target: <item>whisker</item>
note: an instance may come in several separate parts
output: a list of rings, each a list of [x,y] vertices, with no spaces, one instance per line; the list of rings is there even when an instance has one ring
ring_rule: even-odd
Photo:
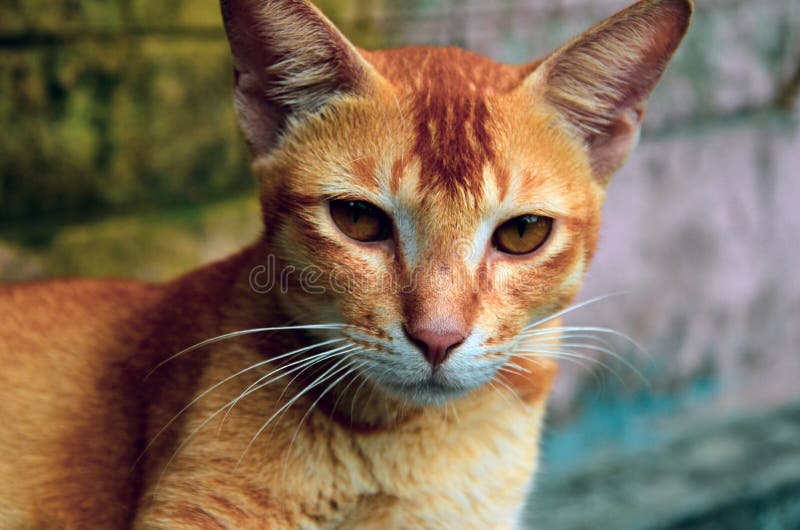
[[[574,348],[606,354],[619,362],[634,373],[645,385],[649,387],[650,383],[647,379],[633,364],[618,353],[609,347],[604,347],[593,343],[577,342],[535,341],[525,341],[526,348],[538,344],[550,345],[560,351],[567,351],[577,353],[573,350],[566,350],[566,348]],[[597,339],[597,337],[584,335],[571,335],[568,339],[576,339],[580,336],[591,339]],[[604,367],[608,368],[606,365],[601,363]]]
[[[454,403],[450,403],[453,413],[454,416],[457,424],[460,424],[461,422],[456,405]]]
[[[500,375],[499,379],[494,380],[499,384],[505,388],[517,401],[520,406],[524,407],[525,404],[519,396]]]
[[[332,382],[316,399],[309,407],[305,414],[303,416],[294,432],[286,453],[286,458],[287,460],[297,437],[303,424],[312,411],[327,393],[344,379],[357,371],[367,363],[363,361],[355,367],[352,362],[344,367],[345,373]]]
[[[280,374],[268,381],[250,389],[245,396],[244,392],[235,398],[229,401],[211,414],[194,429],[189,434],[177,447],[167,462],[162,470],[154,491],[157,491],[162,478],[173,460],[205,426],[221,413],[227,409],[231,408],[242,399],[264,387],[298,370],[305,368],[304,366],[294,368],[291,372]]]
[[[643,383],[649,387],[650,383],[644,376],[632,363],[616,352],[612,350],[589,343],[579,343],[567,342],[560,345],[561,347],[572,348],[578,348],[590,351],[594,351],[599,353],[603,353],[617,360],[637,375],[641,379]]]
[[[514,402],[510,401],[501,388],[496,385],[497,379],[493,379],[488,381],[488,383],[501,398],[510,406],[514,406]]]
[[[375,397],[375,394],[378,388],[377,385],[373,384],[371,386],[369,397],[367,398],[367,402],[372,402]]]
[[[329,359],[333,357],[346,356],[354,352],[362,350],[361,348],[355,344],[349,343],[348,347],[342,351],[337,351],[335,354],[325,358],[320,361]],[[288,389],[291,385],[302,373],[302,370],[292,378],[289,382],[284,388],[278,398],[278,402],[282,399]]]
[[[557,360],[565,359],[572,362],[594,373],[583,361],[599,365],[612,374],[624,385],[625,381],[613,367],[598,359],[587,355],[583,355],[574,351],[556,350],[533,350],[529,352],[521,352],[520,356],[549,358]]]
[[[224,334],[204,340],[180,351],[159,363],[147,373],[144,379],[146,380],[159,368],[177,358],[190,352],[218,342],[246,335],[265,332],[276,331],[325,329],[340,329],[348,326],[345,324],[320,324],[318,325],[281,326],[246,329]]]
[[[358,386],[351,402],[350,413],[350,417],[351,425],[352,427],[352,420],[354,416],[354,408],[358,397],[365,384],[368,382],[368,378],[365,374],[363,382]]]
[[[522,375],[523,374],[532,374],[531,370],[529,370],[517,364],[512,361],[507,361],[504,365],[499,368],[499,372],[500,371],[508,370],[507,371]]]
[[[224,384],[247,372],[276,360],[301,353],[319,347],[344,340],[346,339],[334,339],[297,349],[287,353],[256,363],[229,376],[200,393],[186,405],[176,414],[155,434],[142,451],[133,464],[134,469],[141,459],[157,440],[180,416],[201,399]]]
[[[603,338],[600,334],[569,332],[560,333],[555,337],[551,337],[548,335],[555,335],[555,333],[549,334],[536,334],[524,335],[520,336],[526,340],[522,341],[526,344],[539,344],[556,343],[565,339],[580,339],[593,340],[609,348],[613,348],[611,342]]]
[[[594,358],[572,354],[568,352],[563,352],[559,350],[544,350],[538,349],[514,353],[512,356],[516,356],[530,358],[544,358],[558,360],[560,359],[571,360],[580,366],[591,371],[591,368],[586,364],[579,361],[588,361],[595,364],[598,364],[603,367],[610,370],[612,368],[599,360]]]
[[[347,344],[291,362],[275,369],[259,378],[248,386],[240,395],[226,413],[220,426],[221,428],[230,412],[240,400],[249,395],[254,391],[270,384],[275,380],[262,383],[274,374],[281,371],[300,365],[297,369],[293,369],[281,375],[281,377],[297,372],[297,375],[288,383],[291,384],[307,368],[330,357],[336,356],[342,351],[354,346],[351,342]],[[283,394],[282,392],[278,399],[282,398]],[[335,339],[339,341],[346,339]]]
[[[241,455],[237,463],[237,467],[241,464],[246,454],[255,441],[272,422],[277,417],[283,412],[292,406],[298,400],[312,389],[328,380],[334,373],[338,373],[337,368],[343,363],[349,360],[345,357],[337,362],[313,382],[299,392],[290,400],[271,415],[262,425],[251,439]]]
[[[599,365],[609,370],[611,367],[602,361],[596,358],[576,352],[559,349],[536,349],[534,350],[527,350],[514,353],[513,356],[526,357],[537,357],[548,358],[571,357],[591,362]]]
[[[520,333],[520,337],[544,336],[548,335],[564,334],[565,336],[569,333],[574,332],[592,332],[613,335],[621,338],[635,347],[640,352],[647,354],[647,350],[626,334],[614,329],[604,327],[582,326],[564,326],[566,327],[549,328],[538,330],[531,330]]]
[[[346,394],[346,393],[356,380],[360,377],[365,377],[362,372],[358,372],[354,378],[344,387],[333,404],[329,418],[332,420],[338,405],[341,400]],[[359,369],[365,365],[369,362],[365,360]]]
[[[624,291],[622,292],[611,293],[604,295],[598,296],[582,302],[575,304],[546,317],[543,318],[529,325],[525,326],[524,330],[531,329],[564,315],[588,305],[602,301],[612,297],[630,293]]]

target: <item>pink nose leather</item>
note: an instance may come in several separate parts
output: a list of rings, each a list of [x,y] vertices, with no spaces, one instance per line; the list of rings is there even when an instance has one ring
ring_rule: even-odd
[[[437,332],[425,329],[419,329],[412,333],[405,329],[408,339],[415,344],[422,352],[424,356],[434,369],[445,361],[452,350],[462,342],[466,338],[463,334],[455,332]]]

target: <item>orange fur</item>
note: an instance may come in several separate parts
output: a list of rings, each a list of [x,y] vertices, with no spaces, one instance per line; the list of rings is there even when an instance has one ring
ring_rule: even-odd
[[[265,226],[264,236],[238,254],[163,285],[83,281],[48,282],[0,287],[0,448],[0,528],[511,528],[516,524],[536,466],[540,424],[557,365],[549,358],[518,357],[525,323],[565,308],[575,296],[595,247],[605,183],[633,146],[646,98],[685,31],[692,6],[687,0],[643,0],[543,60],[523,66],[506,66],[455,48],[412,48],[369,52],[356,50],[311,5],[301,0],[226,0],[222,8],[234,57],[237,113],[253,152]],[[292,366],[280,354],[324,340],[348,340],[353,371],[315,386],[337,364],[329,359],[224,407],[268,371]],[[388,241],[361,243],[347,238],[332,222],[327,206],[330,199],[365,200],[389,213],[394,227]],[[524,214],[555,218],[552,236],[538,251],[522,256],[504,254],[491,245],[489,235],[499,223]],[[468,338],[435,372],[398,329],[456,330]],[[278,331],[237,336],[195,349],[165,363],[174,354],[223,333],[288,323],[310,324],[341,322],[350,326],[338,330]],[[254,272],[268,277],[270,259],[282,271],[311,271],[322,291],[308,288],[296,273],[265,294],[253,286]],[[446,398],[426,398],[437,373],[460,391]],[[298,399],[255,438],[264,421],[292,398]],[[408,391],[398,373],[428,373]],[[263,367],[228,378],[262,361]],[[511,354],[516,370],[503,369]]]

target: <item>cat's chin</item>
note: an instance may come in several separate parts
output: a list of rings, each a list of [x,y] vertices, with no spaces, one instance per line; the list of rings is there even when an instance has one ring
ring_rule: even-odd
[[[438,381],[433,377],[427,380],[411,384],[407,384],[383,382],[381,384],[388,392],[396,398],[406,401],[419,406],[438,406],[459,398],[468,393],[472,389],[449,385]]]

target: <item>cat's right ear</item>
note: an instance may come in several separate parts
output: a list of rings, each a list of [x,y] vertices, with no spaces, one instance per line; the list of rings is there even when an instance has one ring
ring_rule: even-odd
[[[238,118],[247,140],[256,156],[269,152],[275,145],[290,119],[301,119],[303,115],[316,112],[333,98],[344,93],[357,94],[369,92],[378,75],[353,46],[316,7],[304,0],[221,0],[222,14],[233,57],[235,85],[235,107]]]
[[[624,161],[637,141],[647,99],[687,30],[693,9],[691,0],[642,0],[591,29],[547,57],[523,83],[524,89],[536,93],[556,111],[566,129],[584,143],[594,175],[600,182],[605,183]]]

